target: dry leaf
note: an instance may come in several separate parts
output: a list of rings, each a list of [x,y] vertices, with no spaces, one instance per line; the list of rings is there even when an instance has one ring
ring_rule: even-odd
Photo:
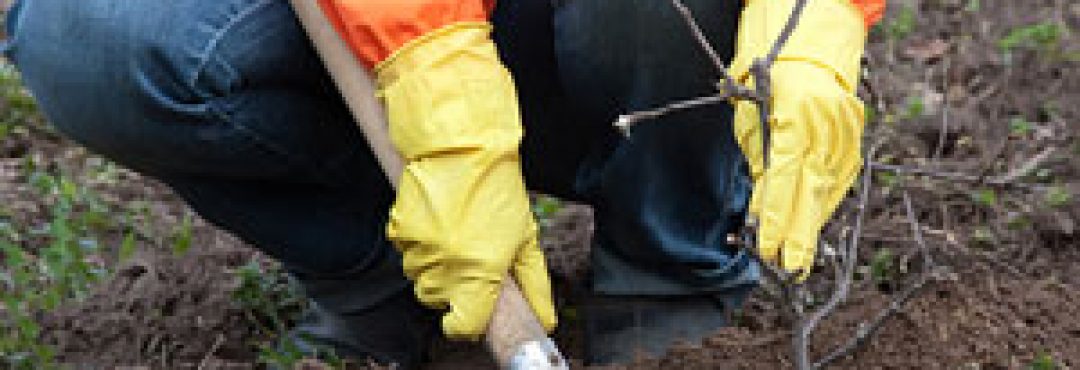
[[[951,46],[948,42],[940,39],[932,39],[932,40],[920,42],[905,48],[903,52],[904,56],[912,58],[922,62],[925,62],[939,58],[948,51]]]

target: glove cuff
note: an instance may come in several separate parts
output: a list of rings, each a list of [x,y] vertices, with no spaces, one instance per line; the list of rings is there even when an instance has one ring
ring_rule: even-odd
[[[483,151],[488,160],[505,159],[516,160],[520,140],[523,134],[518,113],[516,89],[509,72],[500,61],[494,43],[489,36],[492,27],[487,22],[459,23],[441,28],[411,42],[375,68],[378,87],[377,95],[386,103],[390,126],[390,139],[405,159],[410,162],[426,156]]]
[[[497,52],[489,36],[492,29],[491,24],[484,22],[461,22],[442,27],[410,41],[375,66],[374,70],[380,90],[392,84],[405,74],[438,66],[453,58],[471,54],[482,57],[488,55],[494,56],[497,61]]]

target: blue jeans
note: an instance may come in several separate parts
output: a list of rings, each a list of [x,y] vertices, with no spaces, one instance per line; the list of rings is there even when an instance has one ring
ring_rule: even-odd
[[[49,120],[62,132],[94,151],[167,184],[204,217],[279,260],[293,272],[323,276],[347,275],[361,281],[355,289],[375,299],[408,288],[398,256],[383,232],[393,192],[285,0],[34,0],[20,2],[8,19],[11,41],[7,51]],[[641,126],[626,138],[610,127],[617,114],[711,92],[713,69],[666,1],[563,1],[553,8],[551,0],[501,0],[495,15],[495,39],[519,86],[526,135],[522,150],[526,182],[535,190],[589,203],[597,210],[593,281],[596,292],[611,294],[710,294],[739,290],[754,284],[759,270],[745,255],[724,244],[724,235],[740,226],[750,190],[746,166],[731,133],[732,107],[723,105],[675,114]],[[722,53],[730,59],[737,15],[737,1],[693,1]]]

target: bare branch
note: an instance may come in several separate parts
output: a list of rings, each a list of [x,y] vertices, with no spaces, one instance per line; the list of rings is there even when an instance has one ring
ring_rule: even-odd
[[[862,235],[862,228],[868,201],[868,196],[872,180],[872,166],[866,166],[862,178],[862,183],[859,193],[859,202],[855,229],[848,248],[844,253],[845,257],[843,267],[838,271],[836,287],[829,301],[811,315],[800,329],[809,333],[816,329],[821,320],[833,312],[848,296],[853,278],[858,249],[858,243]]]
[[[199,370],[206,369],[210,362],[210,360],[224,342],[225,338],[223,334],[218,334],[215,341],[211,347],[207,352],[204,357],[200,362],[197,368]]]
[[[849,294],[856,266],[858,252],[874,169],[890,167],[870,162],[885,140],[881,136],[866,155],[854,232],[849,241],[841,243],[843,249],[839,253],[840,263],[834,263],[836,284],[830,298],[823,306],[807,315],[804,299],[806,289],[798,280],[800,273],[790,274],[780,268],[763,260],[751,240],[757,225],[749,221],[743,231],[745,238],[729,235],[729,244],[740,244],[763,267],[764,281],[775,284],[778,289],[776,300],[792,318],[796,326],[792,332],[792,347],[796,368],[802,370],[821,367],[855,350],[880,327],[885,320],[900,309],[929,279],[928,271],[923,271],[918,280],[872,320],[862,325],[855,337],[820,361],[810,364],[808,353],[810,336],[824,318],[834,312]],[[770,87],[769,67],[796,26],[799,16],[806,4],[806,0],[798,0],[780,36],[765,59],[755,60],[750,70],[756,82],[754,91],[736,84],[728,73],[723,61],[712,47],[687,6],[680,0],[670,1],[682,16],[695,39],[716,67],[723,81],[718,86],[719,94],[671,103],[653,110],[633,112],[619,117],[615,125],[626,134],[631,127],[642,120],[656,118],[677,111],[722,102],[732,98],[750,100],[758,106],[762,140],[763,166],[768,166]],[[924,268],[929,269],[931,261],[921,234],[921,228],[913,219],[912,226],[924,255]],[[983,181],[982,177],[959,174],[966,181]],[[909,200],[905,194],[909,216],[913,218]],[[758,188],[758,196],[763,196],[764,188]],[[906,170],[896,166],[893,171]]]
[[[948,180],[961,181],[987,185],[1008,186],[1030,189],[1037,189],[1042,186],[1038,184],[1016,182],[1021,178],[1029,174],[1050,159],[1057,149],[1056,147],[1049,147],[1028,160],[1020,166],[1002,175],[994,176],[982,176],[959,172],[940,171],[934,169],[886,164],[874,162],[870,164],[876,169],[901,174],[908,174],[926,176]]]
[[[903,198],[908,220],[911,226],[913,235],[917,244],[922,252],[923,256],[923,262],[924,270],[933,265],[929,249],[923,237],[921,227],[914,213],[909,194],[906,190],[903,194]]]
[[[975,175],[959,172],[954,172],[940,171],[932,169],[915,167],[901,166],[874,162],[870,164],[876,169],[902,174],[908,174],[921,175],[946,179],[951,180],[956,180],[970,182],[982,182],[983,178]]]
[[[1038,154],[1028,160],[1018,167],[1001,176],[994,177],[987,180],[987,183],[998,185],[1012,183],[1029,174],[1046,162],[1054,153],[1058,148],[1051,146],[1046,148]]]
[[[938,143],[932,155],[933,160],[940,159],[943,154],[947,136],[949,129],[949,111],[950,113],[949,97],[947,96],[943,99],[941,111],[941,127],[939,132]],[[949,71],[951,60],[947,58],[943,62],[943,66],[942,91],[948,93]]]
[[[905,192],[903,196],[908,220],[911,225],[915,240],[922,251],[924,264],[922,269],[915,281],[890,302],[888,306],[877,314],[872,320],[861,323],[855,336],[850,339],[843,345],[830,353],[814,364],[813,369],[819,369],[834,361],[851,354],[858,349],[883,326],[887,319],[901,310],[912,297],[928,283],[937,272],[930,255],[930,250],[927,246],[921,232],[921,227],[918,223],[912,207],[909,195]]]
[[[650,110],[633,112],[619,116],[617,120],[614,124],[624,135],[628,135],[630,129],[642,121],[658,118],[678,111],[722,103],[727,102],[729,96],[721,95],[711,95],[675,102]]]
[[[672,4],[682,16],[695,39],[703,50],[709,57],[717,69],[719,74],[729,86],[734,85],[734,82],[728,73],[724,62],[717,52],[712,46],[708,39],[696,21],[690,9],[680,0],[671,0]]]
[[[904,307],[909,300],[930,281],[931,274],[924,272],[919,275],[915,282],[906,289],[883,310],[878,313],[872,320],[861,323],[855,336],[850,339],[842,346],[835,350],[813,365],[812,369],[819,369],[839,359],[849,355],[859,348],[880,329],[887,319]]]

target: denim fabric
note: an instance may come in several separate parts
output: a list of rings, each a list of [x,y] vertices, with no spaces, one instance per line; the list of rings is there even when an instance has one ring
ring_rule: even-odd
[[[93,150],[168,184],[203,216],[283,262],[292,271],[321,278],[346,275],[371,284],[356,284],[357,295],[373,302],[408,288],[397,254],[383,235],[392,191],[285,0],[34,0],[22,2],[10,55],[48,119],[65,134]]]
[[[4,14],[4,25],[5,39],[0,42],[0,52],[6,58],[10,57],[10,52],[13,46],[14,42],[13,38],[11,36],[14,30],[17,26],[21,5],[21,1],[16,1],[10,5]]]
[[[716,69],[691,35],[683,19],[668,1],[640,0],[571,0],[557,2],[554,10],[550,1],[502,1],[496,17],[496,41],[518,84],[526,127],[525,166],[529,183],[545,185],[561,196],[567,194],[595,206],[597,224],[592,262],[593,290],[607,294],[686,294],[743,291],[755,284],[759,276],[758,266],[741,251],[726,245],[726,235],[742,226],[750,193],[749,171],[732,132],[733,108],[727,104],[681,112],[641,124],[626,138],[611,126],[620,114],[713,93]],[[722,58],[731,60],[741,3],[736,1],[686,0]]]
[[[384,226],[393,192],[284,0],[23,0],[9,25],[13,42],[8,53],[50,121],[69,137],[116,161],[165,182],[208,219],[278,259],[295,272],[321,276],[347,275],[366,282],[355,287],[371,297],[386,297],[409,286],[400,271],[399,257],[384,237]],[[624,294],[678,294],[721,291],[752,284],[757,270],[746,257],[723,245],[723,235],[741,222],[749,189],[745,166],[730,131],[731,107],[723,106],[683,113],[646,124],[626,139],[609,126],[617,114],[709,92],[712,70],[671,10],[645,1],[569,1],[554,10],[549,0],[502,0],[495,14],[497,44],[518,83],[526,132],[522,158],[527,182],[533,189],[587,202],[597,207],[597,241],[594,280],[599,291]],[[691,1],[706,12],[719,48],[729,56],[736,17],[734,1]]]

